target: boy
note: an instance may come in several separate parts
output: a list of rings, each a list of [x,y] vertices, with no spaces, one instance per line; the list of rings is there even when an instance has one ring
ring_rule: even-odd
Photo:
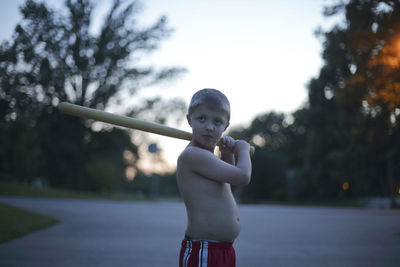
[[[230,105],[226,96],[216,89],[204,89],[195,93],[192,98],[188,109],[187,120],[192,129],[193,136],[191,141],[178,158],[177,167],[177,183],[187,209],[188,223],[181,249],[179,263],[180,267],[189,266],[235,266],[235,252],[232,245],[240,230],[240,221],[237,206],[231,191],[231,185],[244,186],[250,182],[251,174],[251,163],[249,153],[250,147],[247,142],[226,136],[220,138],[229,125],[230,115]],[[219,143],[221,158],[214,155],[214,147]]]

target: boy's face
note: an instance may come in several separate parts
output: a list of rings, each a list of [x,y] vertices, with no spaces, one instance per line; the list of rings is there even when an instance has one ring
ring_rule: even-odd
[[[201,105],[194,110],[190,116],[187,116],[188,122],[192,129],[193,136],[192,141],[195,145],[211,151],[213,152],[216,145],[220,139],[223,133],[229,125],[228,119],[225,113],[218,109],[214,109],[203,105]]]

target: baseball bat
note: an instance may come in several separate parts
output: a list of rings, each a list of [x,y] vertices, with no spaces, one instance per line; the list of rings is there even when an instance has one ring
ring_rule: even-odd
[[[85,118],[103,122],[124,127],[143,131],[169,137],[181,139],[190,141],[192,138],[192,133],[175,128],[156,123],[146,121],[125,116],[102,111],[65,102],[61,102],[58,107],[59,111],[66,114]],[[250,152],[252,155],[254,152],[254,147],[251,147]]]

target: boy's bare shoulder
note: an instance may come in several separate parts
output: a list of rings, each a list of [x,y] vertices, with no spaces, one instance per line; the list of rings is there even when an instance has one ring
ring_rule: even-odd
[[[215,155],[211,152],[207,150],[194,146],[187,146],[181,153],[178,158],[178,160],[185,160],[198,159],[202,157],[215,157]]]
[[[211,152],[207,150],[194,146],[187,146],[181,153],[178,158],[178,165],[181,163],[188,164],[192,162],[200,163],[201,162],[205,160],[214,160],[218,158]]]

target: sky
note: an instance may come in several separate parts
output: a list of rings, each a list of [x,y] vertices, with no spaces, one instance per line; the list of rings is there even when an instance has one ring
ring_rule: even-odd
[[[306,86],[310,79],[317,75],[322,64],[321,54],[322,44],[313,33],[320,25],[324,29],[329,29],[336,19],[322,17],[323,6],[332,1],[316,0],[286,0],[282,1],[264,0],[142,0],[142,9],[137,18],[142,25],[152,25],[162,14],[168,17],[168,25],[175,30],[170,38],[162,42],[159,49],[146,58],[144,62],[157,67],[174,66],[185,67],[188,71],[185,75],[171,82],[147,88],[141,92],[141,96],[150,96],[159,95],[165,98],[179,97],[188,103],[193,93],[202,88],[216,88],[226,94],[231,103],[231,126],[248,126],[256,116],[270,111],[290,113],[301,107],[305,103],[307,96]],[[25,1],[21,0],[1,0],[0,5],[0,42],[10,38],[15,26],[21,18],[18,8]],[[183,141],[153,136],[154,140],[159,142],[164,157],[170,165],[174,164],[179,153],[188,143]],[[95,11],[93,33],[98,28],[106,11],[110,7],[111,0],[98,0]],[[61,0],[46,0],[51,7],[60,7]],[[184,120],[179,128],[190,131]],[[150,169],[153,164],[148,162]]]

